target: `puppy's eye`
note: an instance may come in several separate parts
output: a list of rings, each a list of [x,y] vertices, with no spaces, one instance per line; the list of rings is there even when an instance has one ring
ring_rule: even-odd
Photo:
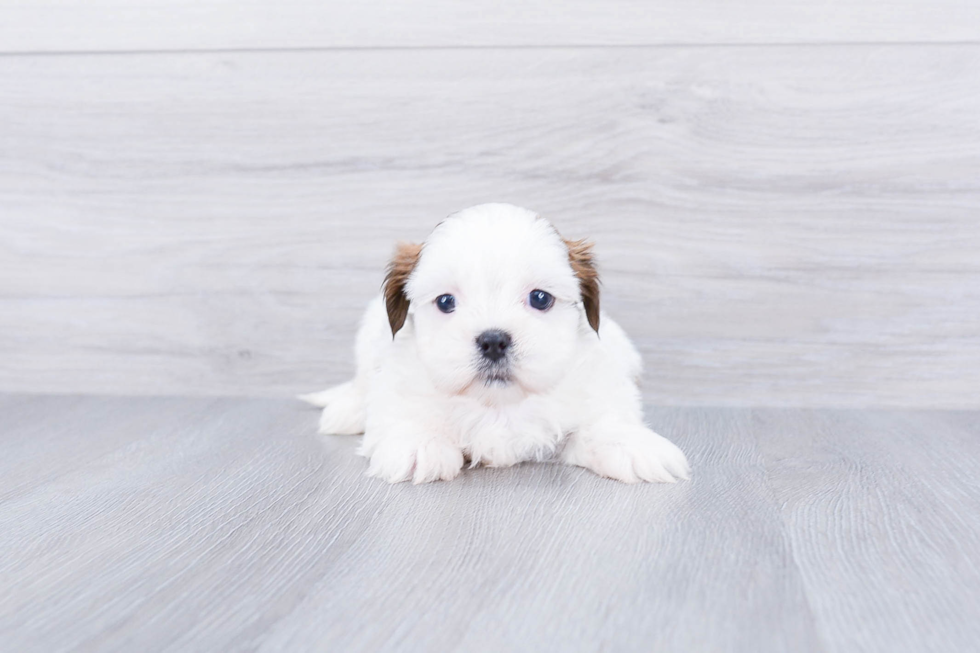
[[[440,311],[444,313],[452,313],[455,309],[456,304],[455,297],[450,294],[443,294],[436,298],[435,302]]]
[[[554,297],[550,294],[542,290],[536,289],[530,292],[528,300],[529,304],[531,307],[541,311],[547,311],[554,303]]]

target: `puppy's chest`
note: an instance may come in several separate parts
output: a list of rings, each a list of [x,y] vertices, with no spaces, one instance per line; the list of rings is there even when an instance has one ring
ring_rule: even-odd
[[[451,413],[451,428],[459,438],[459,446],[474,460],[488,465],[503,466],[526,460],[544,460],[555,452],[567,431],[563,422],[560,407],[554,402],[537,399],[532,399],[513,405],[493,407],[467,402],[453,406]]]

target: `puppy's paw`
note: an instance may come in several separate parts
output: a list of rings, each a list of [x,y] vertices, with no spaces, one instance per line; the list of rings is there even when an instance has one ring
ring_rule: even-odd
[[[587,468],[602,476],[628,483],[646,482],[675,482],[677,478],[689,480],[690,467],[684,454],[678,447],[665,438],[642,426],[625,426],[617,428],[610,427],[608,432],[586,434],[585,438],[577,435],[571,437],[562,457],[566,463]]]
[[[391,483],[396,483],[410,480],[415,484],[425,483],[440,480],[451,480],[459,474],[464,463],[463,454],[459,448],[439,437],[420,442],[383,441],[374,446],[370,453],[370,462],[367,474]]]

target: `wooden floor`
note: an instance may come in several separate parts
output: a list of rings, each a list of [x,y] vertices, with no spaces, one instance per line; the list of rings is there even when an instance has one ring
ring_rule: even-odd
[[[0,648],[24,653],[68,650],[461,651],[974,651],[980,634],[980,414],[973,412],[694,408],[647,408],[649,422],[686,449],[695,469],[691,483],[625,486],[577,469],[548,464],[467,471],[456,481],[425,486],[389,485],[364,477],[365,462],[354,455],[355,437],[316,438],[316,413],[293,401],[260,399],[43,397],[7,394],[0,402]]]

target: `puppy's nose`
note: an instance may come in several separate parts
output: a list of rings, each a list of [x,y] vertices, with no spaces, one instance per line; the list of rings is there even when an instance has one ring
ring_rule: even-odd
[[[476,339],[477,345],[483,357],[494,362],[498,361],[505,356],[512,341],[511,337],[507,332],[497,329],[493,329],[482,332]]]

